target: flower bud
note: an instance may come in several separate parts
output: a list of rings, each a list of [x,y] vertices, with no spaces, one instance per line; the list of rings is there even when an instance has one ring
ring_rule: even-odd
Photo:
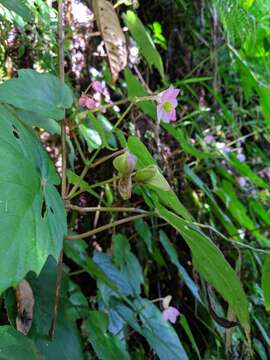
[[[160,172],[157,166],[155,165],[150,165],[145,168],[137,171],[135,178],[136,181],[139,182],[155,187],[164,191],[170,191],[170,186],[167,181]]]
[[[127,175],[132,173],[135,169],[137,161],[137,157],[132,154],[128,152],[125,152],[125,153],[115,158],[113,162],[113,165],[117,171],[121,174]]]
[[[150,165],[146,167],[137,171],[135,177],[136,181],[141,182],[146,182],[150,180],[155,176],[157,169],[156,165]]]

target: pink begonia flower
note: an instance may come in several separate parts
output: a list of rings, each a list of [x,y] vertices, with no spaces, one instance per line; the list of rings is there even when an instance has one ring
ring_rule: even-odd
[[[92,81],[92,86],[93,90],[101,94],[103,93],[104,89],[104,84],[103,86],[102,82],[95,80]]]
[[[176,323],[178,316],[179,318],[180,313],[177,309],[171,306],[169,306],[163,310],[162,315],[162,316],[165,321],[169,321],[174,324]]]
[[[157,111],[157,117],[159,122],[162,121],[166,123],[168,123],[172,121],[176,121],[176,108],[178,103],[177,101],[177,97],[180,91],[179,89],[175,89],[172,85],[168,89],[160,93],[156,98],[157,102],[158,102]]]
[[[91,110],[96,108],[97,106],[97,102],[93,99],[85,95],[82,95],[79,100],[79,105],[83,107],[85,107]]]

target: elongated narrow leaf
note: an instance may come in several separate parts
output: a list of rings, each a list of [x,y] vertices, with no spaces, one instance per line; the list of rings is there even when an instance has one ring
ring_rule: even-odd
[[[248,335],[250,330],[249,325],[249,321],[248,304],[247,299],[237,275],[225,259],[221,251],[205,236],[201,233],[188,227],[186,222],[176,215],[162,207],[158,208],[160,216],[175,228],[182,235],[192,252],[193,261],[194,265],[203,278],[214,286],[216,289],[230,305],[232,309],[235,313]]]
[[[32,17],[32,15],[30,9],[25,5],[25,1],[21,0],[0,0],[0,4],[1,4],[6,8],[9,10],[10,10],[21,16],[25,21],[30,21]]]
[[[230,235],[234,235],[237,234],[237,229],[232,222],[230,218],[223,211],[219,206],[216,200],[215,199],[214,195],[208,187],[194,172],[191,168],[186,165],[184,165],[184,172],[187,177],[200,189],[202,190],[209,199],[210,204],[213,211],[214,212],[216,213],[217,217],[221,222]]]
[[[154,43],[149,34],[145,28],[143,24],[137,16],[133,11],[127,11],[124,15],[124,20],[126,25],[129,29],[139,48],[142,54],[150,66],[153,65],[159,72],[162,78],[164,76],[163,62],[160,55],[156,48]]]
[[[181,278],[194,296],[198,301],[202,302],[199,289],[198,287],[189,275],[183,266],[180,264],[176,250],[170,242],[165,232],[164,231],[160,231],[159,233],[159,237],[160,241],[168,255],[171,261],[177,268],[179,272]]]
[[[66,217],[62,201],[54,186],[59,180],[55,170],[47,155],[42,148],[33,132],[17,119],[16,113],[0,104],[0,121],[1,125],[0,140],[0,255],[5,261],[0,261],[0,293],[7,288],[15,285],[31,270],[39,273],[50,254],[58,258],[62,245],[63,238],[66,233]]]
[[[0,102],[9,104],[21,109],[40,114],[44,117],[50,117],[58,120],[63,118],[65,108],[69,108],[72,104],[73,100],[71,91],[68,87],[56,77],[52,75],[44,73],[39,73],[36,71],[29,69],[24,69],[18,71],[19,77],[5,82],[0,87]]]
[[[168,132],[170,134],[177,140],[179,144],[187,154],[194,156],[199,159],[207,159],[216,157],[214,156],[209,152],[203,152],[199,150],[194,146],[187,140],[187,137],[183,129],[179,128],[177,129],[173,126],[170,124],[162,123],[162,125]]]
[[[106,0],[93,0],[94,11],[100,32],[104,41],[107,52],[110,67],[112,76],[112,81],[115,82],[117,81],[120,71],[126,67],[127,63],[127,50],[125,36],[120,25],[118,17],[113,6],[111,2]]]
[[[181,316],[180,321],[181,325],[185,331],[191,343],[193,350],[196,352],[198,359],[201,359],[200,352],[197,345],[192,333],[191,329],[187,320],[184,314],[181,314]]]
[[[152,246],[153,248],[152,239],[152,235],[149,227],[147,223],[141,219],[137,219],[139,220],[134,221],[134,225],[136,230],[140,237],[144,242],[150,254],[153,252]]]
[[[149,95],[141,83],[132,73],[129,69],[125,69],[125,79],[127,84],[128,96],[130,100],[132,100],[136,97]],[[140,101],[137,105],[142,111],[148,115],[154,120],[156,120],[156,109],[154,103],[151,101]]]
[[[264,262],[262,272],[262,287],[264,294],[264,302],[265,306],[268,311],[270,310],[270,255],[267,255]]]

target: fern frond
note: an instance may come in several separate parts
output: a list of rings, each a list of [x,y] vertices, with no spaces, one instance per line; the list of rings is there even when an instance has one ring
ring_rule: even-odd
[[[258,84],[270,88],[270,4],[270,0],[213,0],[218,12],[222,24],[228,39],[231,48],[234,48],[234,52],[244,65],[250,72]]]

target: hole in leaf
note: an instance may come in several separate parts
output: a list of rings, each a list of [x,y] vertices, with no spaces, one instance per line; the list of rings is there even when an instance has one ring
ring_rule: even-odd
[[[16,126],[12,125],[13,129],[13,135],[18,139],[20,139],[20,134],[19,136],[18,129],[17,130]]]
[[[42,201],[41,214],[42,218],[44,218],[46,214],[47,209],[46,204],[44,199],[44,197]]]
[[[50,207],[50,210],[53,215],[54,213],[54,211],[52,207]]]

